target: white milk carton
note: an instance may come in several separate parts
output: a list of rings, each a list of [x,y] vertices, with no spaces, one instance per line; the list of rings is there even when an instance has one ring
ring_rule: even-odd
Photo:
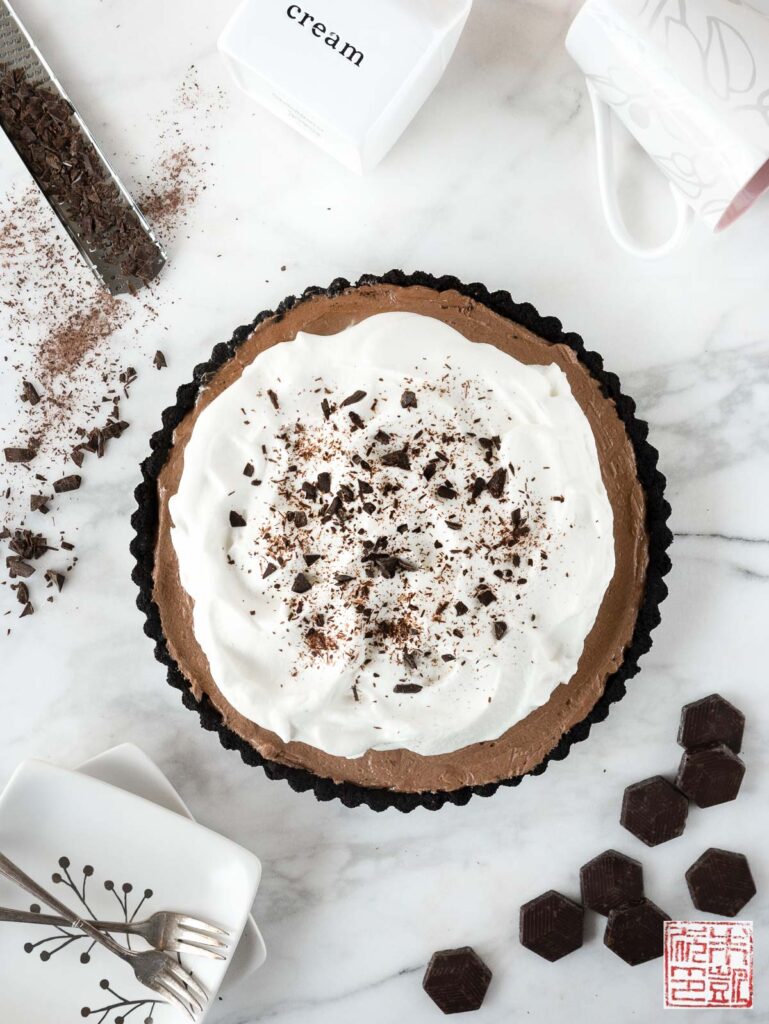
[[[301,0],[243,0],[219,39],[219,48],[234,77],[246,93],[352,169],[362,173],[376,166],[415,116],[440,79],[454,51],[471,8],[473,0]]]

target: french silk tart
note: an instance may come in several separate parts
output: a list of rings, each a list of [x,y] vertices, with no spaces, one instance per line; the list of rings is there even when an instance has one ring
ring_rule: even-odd
[[[670,541],[663,478],[633,403],[580,338],[506,294],[450,279],[397,272],[309,290],[236,331],[178,392],[142,468],[132,545],[145,627],[183,700],[227,746],[296,790],[378,810],[461,803],[543,771],[550,759],[562,759],[623,694],[659,620]]]

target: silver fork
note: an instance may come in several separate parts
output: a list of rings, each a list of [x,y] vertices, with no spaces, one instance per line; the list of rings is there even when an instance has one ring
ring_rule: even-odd
[[[158,951],[183,953],[193,956],[199,956],[222,960],[226,959],[229,946],[230,933],[206,922],[174,912],[158,911],[143,922],[121,921],[117,922],[99,921],[89,922],[102,932],[139,936]],[[0,907],[0,922],[11,922],[62,927],[70,926],[68,921],[62,917]]]
[[[0,853],[0,873],[57,912],[69,926],[79,929],[131,966],[137,981],[162,997],[165,1001],[176,1003],[184,1009],[193,1021],[197,1021],[207,1005],[208,993],[198,981],[166,953],[156,951],[134,952],[123,947],[88,921],[83,920],[73,911],[28,876],[7,857]]]

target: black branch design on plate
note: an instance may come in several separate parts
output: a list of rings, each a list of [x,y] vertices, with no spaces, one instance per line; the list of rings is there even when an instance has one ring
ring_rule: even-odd
[[[145,1010],[148,1014],[143,1020],[143,1024],[154,1024],[155,1019],[153,1015],[156,1006],[163,1005],[161,1001],[153,999],[130,1000],[119,994],[111,985],[108,979],[102,979],[99,987],[114,998],[115,1002],[97,1008],[83,1007],[80,1012],[83,1018],[96,1017],[96,1024],[106,1024],[112,1018],[112,1024],[123,1024],[132,1014],[141,1009]]]

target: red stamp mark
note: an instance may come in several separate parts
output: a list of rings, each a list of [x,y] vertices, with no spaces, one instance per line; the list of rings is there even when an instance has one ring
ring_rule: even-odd
[[[753,922],[669,921],[665,923],[664,968],[664,1008],[751,1008],[753,1003]]]

